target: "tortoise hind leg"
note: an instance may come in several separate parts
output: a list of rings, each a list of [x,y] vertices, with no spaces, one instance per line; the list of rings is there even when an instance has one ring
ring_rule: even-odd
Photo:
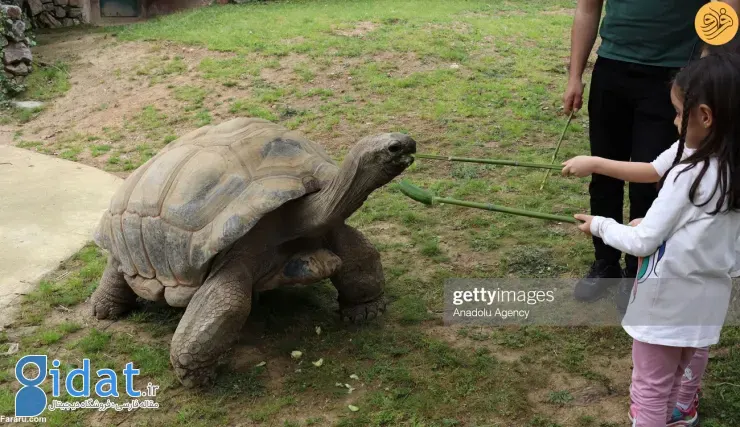
[[[136,295],[127,283],[122,272],[119,271],[120,263],[111,255],[108,260],[106,268],[101,278],[98,286],[91,297],[92,314],[98,319],[104,319],[115,318],[131,310],[136,304]]]
[[[171,343],[170,360],[181,383],[187,387],[199,387],[211,385],[215,377],[217,359],[236,342],[240,330],[248,318],[251,308],[252,278],[243,262],[232,259],[211,275],[193,296],[178,326]]]
[[[338,300],[340,307],[340,314],[342,319],[354,322],[359,322],[377,317],[385,311],[387,302],[384,295],[385,280],[379,252],[359,231],[348,225],[342,224],[328,233],[327,238],[330,249],[341,258],[342,264],[337,273],[333,275],[331,279],[338,292]]]

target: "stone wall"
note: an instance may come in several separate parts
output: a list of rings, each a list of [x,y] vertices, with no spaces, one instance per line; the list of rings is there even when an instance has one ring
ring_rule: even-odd
[[[83,0],[26,0],[30,13],[38,26],[44,28],[52,28],[67,27],[83,23]]]
[[[20,85],[24,77],[30,73],[32,69],[32,56],[30,48],[32,44],[31,40],[26,35],[27,24],[24,18],[21,8],[15,5],[8,5],[2,4],[0,7],[0,16],[2,19],[2,29],[0,32],[0,55],[2,55],[3,70],[6,78]]]

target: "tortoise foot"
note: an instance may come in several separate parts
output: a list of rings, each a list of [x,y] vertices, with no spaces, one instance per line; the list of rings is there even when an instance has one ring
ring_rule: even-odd
[[[112,319],[116,319],[127,313],[135,307],[135,301],[121,300],[104,294],[102,295],[93,295],[91,299],[92,315],[99,320]]]
[[[215,365],[211,367],[189,368],[175,365],[174,368],[176,376],[184,387],[194,389],[208,389],[214,385],[216,377],[216,370]]]
[[[386,310],[388,302],[384,295],[379,298],[370,302],[352,306],[344,306],[340,308],[340,317],[345,322],[360,323],[374,319],[382,315]]]
[[[92,295],[90,299],[92,315],[100,320],[107,319],[114,319],[126,313],[135,307],[136,303],[136,295],[128,285],[123,276],[118,270],[118,265],[116,260],[110,258],[106,269],[95,291]]]

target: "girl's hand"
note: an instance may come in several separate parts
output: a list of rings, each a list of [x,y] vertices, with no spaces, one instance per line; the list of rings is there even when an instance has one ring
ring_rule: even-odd
[[[580,177],[585,177],[590,175],[594,172],[596,165],[596,158],[592,156],[577,156],[562,163],[563,167],[562,172],[562,176],[573,175]]]
[[[644,218],[638,218],[631,221],[630,221],[629,225],[634,227],[640,224],[643,219]]]
[[[592,215],[580,214],[576,214],[574,217],[578,220],[583,221],[583,223],[576,226],[581,230],[581,231],[588,235],[591,235],[591,224],[593,217]]]

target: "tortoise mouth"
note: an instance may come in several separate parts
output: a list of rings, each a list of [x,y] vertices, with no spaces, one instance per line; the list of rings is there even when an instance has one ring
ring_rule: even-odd
[[[410,166],[414,161],[413,153],[414,155],[416,152],[416,142],[409,136],[402,134],[398,134],[396,141],[390,144],[387,149],[391,156],[390,164],[394,174],[398,174]]]
[[[414,161],[414,157],[409,154],[403,154],[395,157],[392,161],[388,163],[385,169],[389,175],[393,176],[397,176],[410,166]]]

